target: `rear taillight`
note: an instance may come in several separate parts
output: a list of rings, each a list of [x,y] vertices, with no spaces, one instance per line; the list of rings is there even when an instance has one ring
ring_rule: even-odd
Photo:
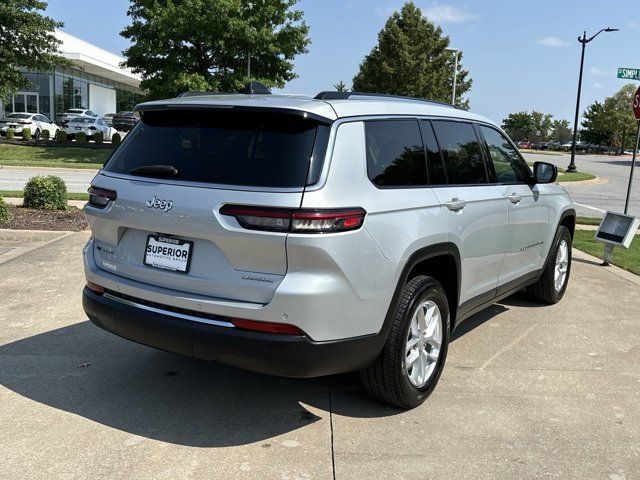
[[[100,295],[104,294],[105,290],[104,287],[101,286],[87,280],[86,285],[87,289],[88,289],[97,294]]]
[[[236,318],[232,318],[231,322],[235,327],[244,330],[268,333],[291,335],[302,336],[306,334],[298,327],[288,324],[256,321]]]
[[[235,217],[239,224],[246,229],[268,231],[299,233],[330,233],[341,232],[359,229],[363,223],[367,212],[361,208],[333,209],[320,209],[316,210],[304,209],[290,209],[270,208],[230,205],[226,205],[220,209],[220,214]]]
[[[90,187],[88,190],[89,196],[89,204],[95,207],[99,208],[103,208],[107,206],[110,201],[116,200],[117,196],[116,192],[111,190],[94,187]]]
[[[24,125],[31,125],[32,123],[32,121],[25,120],[21,120],[17,122]]]

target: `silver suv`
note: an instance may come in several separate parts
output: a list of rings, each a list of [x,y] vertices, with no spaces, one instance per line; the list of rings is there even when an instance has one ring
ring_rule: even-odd
[[[119,336],[156,348],[266,373],[294,377],[310,377],[360,370],[365,389],[375,398],[407,409],[419,405],[433,390],[443,369],[451,332],[464,320],[493,303],[525,287],[534,297],[552,305],[563,297],[569,279],[575,211],[568,193],[556,183],[557,168],[547,163],[534,163],[533,172],[503,130],[481,116],[434,102],[368,94],[326,92],[314,97],[275,95],[195,95],[141,104],[136,109],[142,118],[93,180],[86,212],[93,234],[83,253],[87,284],[83,294],[83,306],[92,323]]]

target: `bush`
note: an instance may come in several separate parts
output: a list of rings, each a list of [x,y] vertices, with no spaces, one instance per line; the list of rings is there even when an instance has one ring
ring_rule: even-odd
[[[82,144],[87,143],[87,137],[85,133],[84,132],[80,132],[76,134],[75,135],[76,143],[78,143]]]
[[[9,220],[9,212],[6,204],[3,198],[0,195],[0,224],[4,223]]]
[[[23,140],[31,140],[32,138],[32,134],[30,128],[25,127],[25,128],[22,129],[22,136]]]
[[[64,181],[59,177],[52,175],[46,176],[36,176],[31,178],[27,183],[24,190],[24,207],[45,210],[66,210],[67,206],[67,190]]]
[[[93,135],[93,141],[97,144],[102,144],[104,140],[104,136],[102,132],[98,132]]]
[[[63,142],[67,140],[67,136],[66,132],[60,129],[56,132],[55,140],[59,142]]]
[[[44,129],[41,133],[41,138],[46,141],[47,140],[49,140],[50,136],[50,132],[48,129]]]
[[[8,129],[6,133],[6,138],[9,139],[13,139],[15,135],[13,130],[12,129]]]
[[[118,146],[121,142],[121,137],[119,133],[116,133],[112,135],[112,137],[111,142],[113,147],[114,147]]]

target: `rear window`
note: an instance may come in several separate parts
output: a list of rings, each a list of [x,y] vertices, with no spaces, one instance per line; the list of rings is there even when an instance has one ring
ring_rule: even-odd
[[[25,114],[13,113],[9,115],[5,118],[24,119],[28,119],[32,116],[29,114]]]
[[[482,184],[488,182],[484,161],[479,142],[472,125],[468,123],[451,121],[433,121],[432,123],[438,140],[443,157],[449,184]]]
[[[306,185],[318,125],[316,121],[291,114],[236,111],[199,110],[195,111],[148,111],[105,166],[105,171],[130,175],[132,170],[146,166],[167,165],[176,168],[179,174],[171,179],[225,185],[277,188],[300,188]]]
[[[74,118],[70,120],[70,123],[92,123],[96,120],[92,118]]]
[[[66,112],[67,113],[77,114],[81,114],[85,111],[84,110],[78,109],[71,109]]]

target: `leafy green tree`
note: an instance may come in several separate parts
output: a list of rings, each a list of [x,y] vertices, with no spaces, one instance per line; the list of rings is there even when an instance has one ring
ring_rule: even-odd
[[[25,68],[29,70],[46,72],[54,70],[55,65],[69,65],[68,61],[57,53],[60,41],[55,38],[54,33],[55,28],[62,27],[63,24],[43,15],[42,11],[47,8],[47,2],[35,0],[1,0],[0,5],[0,99],[7,99],[19,90],[29,88],[29,82],[20,72],[19,68]]]
[[[393,13],[378,36],[378,43],[364,59],[357,74],[353,80],[353,91],[403,95],[430,99],[450,103],[453,85],[454,56],[447,49],[450,43],[449,37],[443,35],[442,29],[424,17],[421,11],[412,1],[404,4],[400,12]],[[456,104],[468,107],[468,100],[463,101],[463,95],[471,89],[472,80],[459,61],[457,73]]]
[[[568,120],[553,120],[551,126],[551,139],[562,144],[567,142],[572,139],[572,131]]]
[[[603,102],[595,102],[587,107],[583,115],[584,119],[582,123],[582,139],[588,142],[598,144],[610,146],[621,151],[627,148],[632,148],[634,139],[633,133],[636,127],[636,123],[631,107],[636,87],[632,84],[627,84],[611,97],[605,98]]]
[[[546,114],[536,111],[532,111],[530,115],[532,120],[532,123],[534,131],[531,139],[534,141],[548,141],[550,137],[552,126],[552,114]]]
[[[256,80],[273,87],[283,87],[287,81],[295,78],[292,60],[298,54],[307,52],[308,30],[301,11],[292,9],[298,0],[132,0],[128,13],[133,22],[120,33],[132,42],[132,46],[125,50],[126,65],[142,76],[141,88],[148,90],[151,97],[170,97],[185,91],[241,91],[248,80]],[[248,72],[249,61],[251,68],[250,78]]]
[[[513,141],[518,142],[524,140],[531,140],[535,132],[532,116],[527,112],[523,111],[524,112],[511,113],[503,120],[502,125],[503,130],[506,132]]]

